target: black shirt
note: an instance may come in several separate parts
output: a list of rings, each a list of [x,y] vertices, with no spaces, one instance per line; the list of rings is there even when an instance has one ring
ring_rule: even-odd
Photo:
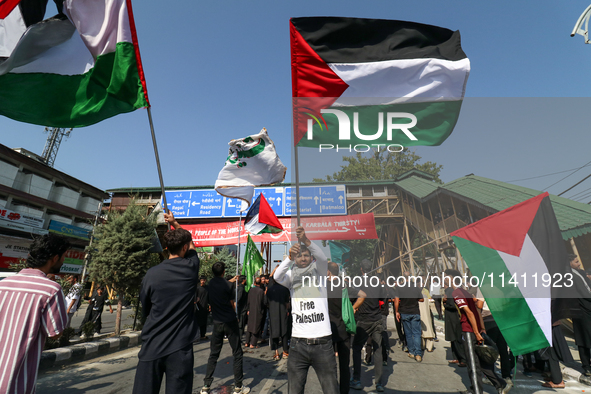
[[[232,283],[222,277],[215,277],[208,282],[209,302],[211,306],[212,317],[214,323],[226,323],[234,321],[237,321],[237,316],[230,302],[234,300],[234,292],[232,289]]]
[[[99,296],[96,292],[93,297],[90,299],[90,303],[92,303],[92,310],[102,312],[104,308],[105,303],[110,304],[110,301],[108,300],[108,296],[106,291],[103,291],[102,295]]]
[[[198,328],[194,314],[194,303],[196,288],[198,283],[200,262],[195,250],[189,250],[183,259],[179,257],[163,261],[158,265],[149,269],[142,282],[140,297],[143,308],[143,313],[147,318],[142,331],[142,340],[143,344],[138,356],[139,360],[150,361],[163,357],[181,349],[190,344],[196,339]]]
[[[209,303],[208,298],[208,287],[206,286],[198,286],[196,292],[196,298],[198,299],[197,303],[199,310],[206,313],[208,310]]]
[[[384,301],[385,297],[385,288],[380,285],[376,287],[371,286],[364,287],[357,289],[366,292],[367,297],[355,315],[357,322],[371,322],[380,321],[382,316],[379,301]],[[370,284],[371,280],[367,283]]]
[[[396,298],[400,299],[399,303],[398,312],[401,314],[413,314],[420,315],[419,299],[423,299],[422,288],[418,286],[406,286],[404,287],[396,287]]]
[[[328,298],[328,304],[329,316],[331,327],[333,342],[340,342],[348,339],[349,337],[342,316],[342,302],[343,304],[342,294],[343,286],[332,288],[330,282],[327,286]],[[356,299],[359,291],[353,288],[348,288],[349,303],[351,299]]]

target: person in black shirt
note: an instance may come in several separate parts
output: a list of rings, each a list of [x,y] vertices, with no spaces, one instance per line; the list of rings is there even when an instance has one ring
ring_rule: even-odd
[[[338,355],[339,365],[339,388],[341,394],[348,394],[350,386],[350,357],[351,335],[347,331],[342,315],[342,309],[343,301],[342,297],[344,288],[347,288],[349,299],[349,303],[351,298],[356,299],[356,302],[352,306],[355,313],[363,303],[365,299],[366,295],[363,291],[347,287],[342,282],[337,288],[339,271],[339,266],[334,262],[328,262],[328,276],[330,281],[334,281],[334,287],[332,284],[327,286],[328,294],[328,308],[332,334],[333,346]]]
[[[379,284],[379,280],[376,289],[369,286],[362,290],[368,295],[364,302],[355,314],[357,325],[357,330],[353,342],[353,366],[354,364],[353,379],[350,385],[354,390],[360,390],[363,388],[360,380],[361,368],[361,351],[367,340],[371,337],[374,356],[375,385],[377,392],[383,392],[384,388],[382,384],[382,379],[383,363],[381,346],[383,326],[382,325],[382,317],[380,309],[379,301],[384,300],[383,291]],[[361,263],[361,271],[363,275],[372,270],[372,262],[365,258]],[[372,282],[368,276],[368,285]]]
[[[93,331],[97,337],[102,328],[102,313],[104,309],[104,305],[108,303],[110,310],[111,315],[113,311],[109,298],[108,300],[108,295],[105,291],[104,287],[99,286],[95,294],[91,297],[85,299],[89,300],[89,305],[86,312],[85,317],[82,322],[80,328],[81,332],[83,327],[87,322],[92,322],[94,325]],[[81,333],[80,338],[84,339],[86,338],[84,333]]]
[[[398,286],[395,302],[396,319],[403,324],[409,352],[409,357],[413,358],[418,362],[422,362],[423,351],[421,347],[421,326],[419,302],[423,302],[422,287],[412,279],[409,272],[404,272],[405,281]]]
[[[230,345],[233,353],[233,367],[235,383],[234,393],[239,394],[245,394],[250,392],[249,388],[243,385],[243,354],[237,316],[235,310],[235,301],[233,287],[233,283],[238,279],[238,275],[229,281],[224,278],[225,270],[225,264],[222,262],[216,262],[212,267],[214,278],[209,281],[208,289],[209,293],[209,299],[213,321],[213,328],[210,340],[210,355],[208,361],[207,368],[204,380],[204,385],[200,392],[202,394],[206,394],[210,393],[213,376],[223,345],[224,336],[227,336]]]
[[[258,348],[258,343],[261,338],[265,321],[265,314],[266,310],[265,303],[265,292],[262,288],[264,279],[263,277],[257,277],[255,280],[255,286],[249,289],[247,301],[248,324],[246,340],[246,345],[250,344],[250,348]]]
[[[207,279],[205,276],[200,276],[200,286],[197,287],[196,294],[196,304],[197,308],[196,313],[197,322],[199,326],[200,334],[200,339],[203,340],[207,339],[206,333],[207,329],[207,324],[209,313],[209,309],[208,292],[206,283]]]
[[[245,289],[246,281],[246,276],[241,275],[238,280],[237,293],[237,303],[238,301],[237,310],[239,323],[239,327],[240,337],[242,339],[244,334],[244,330],[247,322],[247,310],[246,306],[248,297],[248,293]]]
[[[171,213],[164,213],[164,218],[174,229],[166,233],[163,238],[170,254],[169,259],[149,269],[142,282],[140,298],[146,320],[142,332],[142,347],[138,355],[139,360],[133,390],[133,394],[159,393],[163,375],[166,374],[166,393],[191,393],[193,384],[193,342],[197,339],[198,331],[194,311],[194,302],[198,278],[200,261],[195,250],[190,232],[181,228]]]

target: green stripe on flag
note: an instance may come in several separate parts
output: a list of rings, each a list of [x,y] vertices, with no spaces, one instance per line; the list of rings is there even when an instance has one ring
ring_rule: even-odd
[[[242,275],[246,275],[246,283],[245,290],[248,292],[252,285],[254,281],[253,279],[256,274],[264,265],[264,261],[254,242],[249,235],[245,252],[244,260],[244,264],[242,270]]]
[[[545,335],[518,287],[508,284],[511,275],[504,262],[497,251],[465,239],[454,236],[453,240],[460,251],[472,274],[481,280],[480,288],[487,302],[489,308],[498,326],[512,351],[516,355],[523,355],[550,346]],[[505,281],[503,288],[500,276],[504,274]],[[490,274],[492,274],[492,283]]]
[[[135,51],[132,43],[120,42],[116,46],[116,51],[99,56],[96,60],[94,67],[85,74],[75,75],[63,75],[44,73],[10,73],[0,76],[0,114],[18,121],[53,127],[82,127],[91,125],[113,116],[147,106],[137,66]],[[29,109],[35,107],[35,112]]]
[[[377,144],[399,144],[405,147],[422,145],[429,146],[436,146],[441,144],[451,133],[459,117],[462,101],[458,100],[448,101],[362,106],[336,106],[329,109],[343,111],[349,119],[349,133],[350,139],[339,139],[340,134],[339,123],[337,115],[330,113],[321,114],[329,130],[315,120],[313,124],[313,138],[309,139],[306,133],[297,145],[303,147],[317,147],[321,144],[337,144],[341,147],[362,144],[368,145]],[[391,133],[391,140],[388,139],[388,113],[406,113],[414,115],[417,120],[416,125],[408,130],[418,140],[411,140],[401,129],[394,129]],[[390,123],[397,124],[411,124],[411,118],[396,115]],[[380,118],[382,119],[382,133],[378,135]],[[359,138],[355,132],[356,127],[363,138]]]

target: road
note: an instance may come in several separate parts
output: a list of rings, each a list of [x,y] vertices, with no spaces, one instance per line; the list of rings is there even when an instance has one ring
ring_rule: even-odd
[[[102,320],[102,328],[101,333],[110,333],[115,331],[116,306],[113,307],[113,314],[110,313],[108,306],[105,306],[104,311],[101,318]],[[71,326],[75,329],[78,330],[86,312],[88,304],[86,303],[80,306],[82,307],[73,315]],[[134,310],[130,308],[122,310],[122,320],[121,329],[131,329],[133,322],[133,317],[129,317],[134,313]]]
[[[95,394],[126,394],[132,392],[139,347],[134,348],[77,364],[39,373],[37,393],[43,394],[48,393],[71,394],[78,393]],[[384,368],[384,374],[387,378],[386,393],[456,393],[464,389],[469,382],[466,368],[449,365],[446,360],[451,358],[450,344],[440,339],[433,353],[426,353],[422,364],[412,360],[396,345],[392,346],[388,366]],[[246,351],[244,361],[245,384],[250,387],[254,393],[269,394],[287,393],[287,380],[286,359],[276,362],[272,360],[272,353],[268,345],[257,349]],[[230,346],[225,342],[214,377],[212,394],[229,393],[233,384],[232,361]],[[209,354],[209,341],[194,344],[195,364],[194,393],[198,393],[203,383],[203,379]],[[541,379],[529,378],[518,372],[515,381],[516,387],[510,392],[516,394],[547,393],[555,390],[541,388]],[[362,368],[362,382],[365,388],[362,392],[370,393],[374,388],[372,381],[372,367],[364,364]],[[321,390],[315,373],[310,371],[306,388],[306,394],[320,394]],[[588,392],[591,388],[576,382],[567,381],[567,388],[559,391],[570,394]],[[485,391],[489,394],[497,393],[492,386],[485,385]],[[396,335],[395,330],[391,334],[391,345],[395,342]],[[388,327],[394,327],[392,318]]]

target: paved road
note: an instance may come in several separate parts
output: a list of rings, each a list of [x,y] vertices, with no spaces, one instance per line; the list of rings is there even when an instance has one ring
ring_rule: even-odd
[[[101,318],[102,320],[102,328],[101,333],[110,333],[115,331],[116,306],[113,307],[113,314],[110,313],[108,306],[105,306],[104,311]],[[73,315],[71,326],[75,329],[78,330],[86,312],[88,304],[86,303],[80,306],[82,307]],[[130,308],[122,310],[122,319],[121,330],[130,329],[133,324],[133,317],[129,317],[135,312]]]
[[[38,394],[48,393],[71,394],[77,393],[98,394],[126,394],[132,391],[139,346],[124,351],[62,368],[41,373],[38,380]],[[389,365],[385,369],[385,374],[388,378],[385,393],[456,393],[465,388],[469,381],[466,369],[448,365],[447,360],[451,355],[448,342],[439,340],[433,353],[427,353],[422,364],[412,360],[394,344],[389,359]],[[287,393],[286,359],[276,363],[271,359],[272,353],[269,347],[265,346],[258,349],[246,351],[244,362],[245,384],[252,388],[252,392],[264,394],[275,393]],[[233,382],[232,359],[229,345],[225,343],[218,365],[213,386],[213,394],[229,393]],[[194,393],[198,393],[202,385],[209,351],[209,342],[202,342],[194,345],[195,363]],[[541,387],[542,380],[527,377],[518,372],[516,378],[516,387],[510,392],[516,394],[546,393],[555,391]],[[362,392],[372,392],[374,387],[372,381],[372,367],[362,366],[362,382],[366,388]],[[309,372],[306,394],[320,394],[321,390],[315,372]],[[590,388],[575,382],[567,382],[567,388],[560,391],[569,394],[589,392]],[[495,394],[493,386],[485,386],[486,393]],[[391,344],[395,342],[396,335],[394,330],[391,334]],[[388,325],[394,327],[392,318]]]

